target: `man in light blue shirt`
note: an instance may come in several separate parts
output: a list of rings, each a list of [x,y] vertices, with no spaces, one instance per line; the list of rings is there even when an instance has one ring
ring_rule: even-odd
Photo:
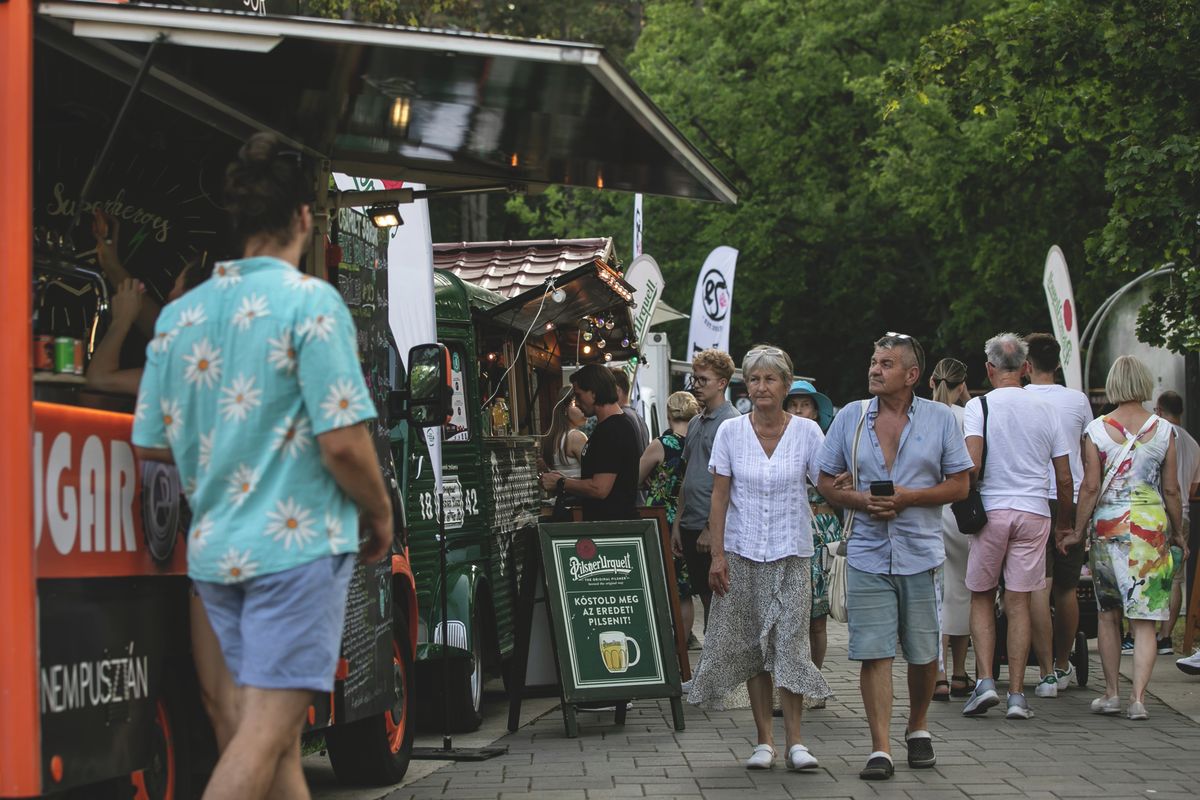
[[[931,768],[936,761],[925,719],[936,681],[940,636],[934,574],[944,559],[941,507],[968,495],[971,460],[958,424],[947,406],[914,396],[913,390],[923,369],[924,354],[915,337],[890,332],[876,342],[868,373],[870,401],[850,403],[836,417],[827,434],[819,460],[821,473],[818,489],[832,504],[855,511],[847,545],[847,605],[851,659],[861,661],[861,689],[874,748],[860,777],[867,780],[889,779],[894,771],[889,742],[889,724],[892,708],[892,665],[899,639],[909,665],[910,709],[906,738],[910,768]],[[857,485],[847,475],[856,471]]]

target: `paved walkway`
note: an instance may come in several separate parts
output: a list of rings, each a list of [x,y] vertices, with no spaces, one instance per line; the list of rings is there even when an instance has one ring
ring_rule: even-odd
[[[497,743],[508,745],[509,754],[486,762],[450,764],[385,796],[392,800],[408,798],[604,800],[608,798],[667,797],[712,800],[755,798],[910,798],[917,800],[972,797],[1045,799],[1094,797],[1169,800],[1200,797],[1200,724],[1155,700],[1148,704],[1152,719],[1137,724],[1122,717],[1097,717],[1087,710],[1102,683],[1095,656],[1089,688],[1073,688],[1054,700],[1029,699],[1036,716],[1030,721],[1008,721],[995,709],[985,718],[962,718],[960,702],[935,703],[929,719],[939,762],[933,770],[911,770],[905,765],[903,709],[897,709],[892,729],[898,771],[889,782],[866,783],[856,777],[870,750],[855,669],[846,659],[844,627],[832,623],[826,676],[837,695],[825,710],[805,712],[803,735],[822,766],[812,773],[790,773],[780,766],[765,772],[747,772],[741,765],[755,737],[750,711],[706,712],[687,706],[687,730],[677,734],[671,727],[668,703],[643,701],[634,705],[623,728],[612,725],[610,715],[583,721],[579,739],[565,739],[560,712],[555,708]],[[1176,670],[1165,656],[1155,671],[1159,679]],[[904,694],[903,663],[896,671],[896,690]],[[776,736],[783,742],[781,721],[777,721]]]

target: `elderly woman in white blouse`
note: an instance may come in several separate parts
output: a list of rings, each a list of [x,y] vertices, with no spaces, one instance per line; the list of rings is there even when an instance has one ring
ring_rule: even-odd
[[[824,699],[832,693],[810,657],[809,622],[812,595],[810,561],[814,554],[806,480],[817,482],[817,455],[824,438],[817,422],[785,413],[784,400],[792,381],[793,363],[782,349],[758,345],[747,353],[741,367],[753,407],[750,414],[723,422],[716,435],[709,467],[715,477],[709,523],[712,563],[708,581],[714,593],[704,651],[689,693],[689,702],[711,708],[728,708],[742,684],[746,684],[757,729],[757,744],[746,764],[747,769],[770,769],[775,760],[772,714],[773,688],[779,687],[784,717],[787,767],[796,770],[816,768],[818,761],[801,741],[800,733],[803,698]]]

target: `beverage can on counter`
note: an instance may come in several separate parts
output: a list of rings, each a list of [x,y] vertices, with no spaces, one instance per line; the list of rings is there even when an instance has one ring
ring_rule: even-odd
[[[34,349],[33,358],[35,371],[41,371],[50,372],[54,370],[54,356],[55,338],[51,335],[40,334],[34,336]]]
[[[73,339],[69,337],[58,337],[54,339],[53,366],[53,372],[61,374],[74,374],[74,367],[75,344]]]
[[[75,375],[80,376],[84,375],[84,365],[85,361],[84,354],[84,342],[80,339],[73,339],[74,346],[73,361],[73,371]]]

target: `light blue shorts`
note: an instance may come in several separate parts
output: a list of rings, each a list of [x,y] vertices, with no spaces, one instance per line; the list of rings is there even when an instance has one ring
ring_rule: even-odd
[[[194,582],[218,639],[229,671],[238,685],[266,689],[304,689],[326,693],[332,690],[340,647],[349,582],[356,558],[351,554],[323,557],[302,566],[234,584]]]
[[[921,666],[936,661],[939,655],[939,622],[935,586],[935,570],[930,570],[911,575],[889,575],[864,572],[847,565],[847,581],[846,586],[849,639],[849,659],[859,661],[893,658],[897,655],[897,642],[901,644],[906,662]]]

